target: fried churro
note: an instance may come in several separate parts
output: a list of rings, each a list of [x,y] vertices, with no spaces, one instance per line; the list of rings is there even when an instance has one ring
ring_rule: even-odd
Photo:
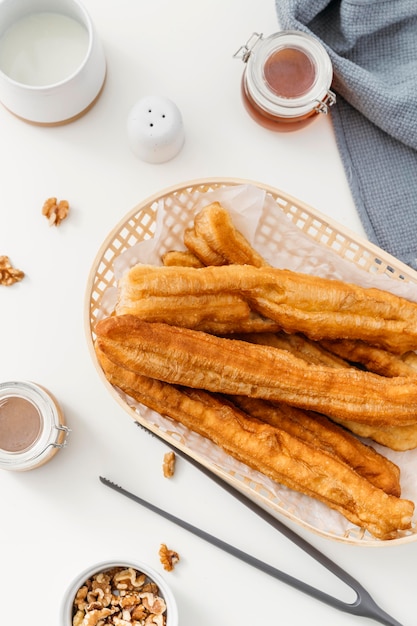
[[[417,378],[396,377],[387,378],[352,368],[338,368],[308,364],[287,351],[233,339],[218,337],[201,332],[160,323],[149,323],[130,315],[115,315],[97,322],[96,330],[98,346],[111,360],[140,374],[172,383],[232,395],[244,395],[272,400],[315,411],[329,416],[371,425],[384,425],[394,426],[412,424],[417,422]]]
[[[361,476],[343,461],[292,436],[284,431],[261,422],[222,400],[200,390],[181,388],[138,374],[109,360],[97,343],[96,350],[99,361],[109,381],[139,402],[160,413],[180,422],[187,427],[212,441],[233,457],[285,486],[320,500],[355,524],[367,530],[378,539],[393,539],[399,531],[410,528],[414,507],[412,502],[386,493]]]
[[[342,353],[345,357],[359,357],[357,345],[362,344],[360,350],[362,364],[368,366],[369,370],[384,376],[409,376],[417,373],[413,366],[415,362],[408,352],[404,357],[392,354],[372,347],[361,342],[335,342],[338,346],[342,344],[351,345],[349,350],[335,349],[335,355],[330,351],[333,342],[313,342],[299,335],[289,335],[285,333],[255,333],[241,335],[244,340],[284,349],[311,364],[321,364],[333,367],[351,367],[350,363],[341,358]],[[403,426],[381,426],[364,424],[333,417],[332,420],[358,436],[368,438],[380,444],[397,451],[411,450],[417,447],[417,423]]]
[[[341,340],[322,340],[321,345],[329,352],[347,361],[364,366],[367,370],[381,375],[390,377],[399,376],[417,376],[417,370],[405,359],[400,355],[394,354],[386,350],[372,346],[360,340],[355,341],[339,339]]]
[[[227,262],[225,258],[214,250],[207,244],[206,240],[198,236],[194,227],[185,230],[183,236],[185,245],[192,253],[195,256],[201,261],[204,266],[221,266],[226,264]]]
[[[258,267],[264,266],[268,265],[261,255],[252,247],[246,239],[235,227],[228,212],[221,206],[219,202],[214,202],[205,207],[195,216],[194,223],[195,236],[206,243],[209,249],[230,264],[252,265]],[[207,258],[200,252],[202,259],[206,265],[210,265]]]
[[[162,261],[163,265],[168,266],[175,266],[192,267],[199,268],[205,265],[190,251],[171,250],[162,255]]]
[[[119,300],[115,310],[119,314],[127,313],[143,298],[211,295],[216,294],[233,294],[244,299],[254,311],[273,320],[287,333],[302,333],[314,340],[333,339],[360,339],[396,353],[403,353],[417,348],[417,305],[402,298],[374,288],[363,288],[353,284],[270,267],[255,267],[247,265],[232,265],[197,268],[189,267],[158,267],[139,264],[124,273],[119,282]]]
[[[127,304],[128,293],[123,303],[117,307],[125,314],[133,314],[151,322],[158,321],[190,328],[209,328],[212,321],[225,326],[239,323],[243,320],[248,320],[250,316],[250,309],[248,305],[242,298],[235,294],[228,294],[217,293],[213,294],[189,295],[188,296],[176,295],[149,295],[139,298],[132,298]]]
[[[349,364],[342,358],[329,351],[319,343],[308,339],[302,335],[298,334],[289,334],[284,332],[268,333],[249,333],[240,337],[244,340],[260,344],[287,350],[296,356],[312,364],[326,365],[336,367],[349,367]]]
[[[322,415],[301,410],[291,406],[269,402],[244,396],[228,396],[229,400],[246,413],[264,422],[281,429],[307,443],[332,455],[346,463],[362,476],[368,479],[371,483],[392,495],[401,496],[400,480],[400,472],[399,467],[369,446],[364,444],[353,435]]]
[[[369,439],[388,448],[398,452],[410,450],[417,448],[417,422],[412,424],[398,426],[365,424],[344,419],[339,419],[333,416],[332,420],[347,429],[354,434],[360,437]]]

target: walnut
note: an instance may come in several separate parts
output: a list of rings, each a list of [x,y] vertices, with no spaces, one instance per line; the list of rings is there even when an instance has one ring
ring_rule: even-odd
[[[122,570],[115,574],[113,579],[116,584],[117,589],[133,589],[142,587],[145,582],[146,578],[144,574],[138,572],[132,568]]]
[[[143,626],[147,624],[154,626],[166,626],[166,603],[160,595],[158,586],[147,578],[145,574],[132,568],[115,567],[109,570],[94,575],[84,583],[77,592],[74,600],[73,613],[73,626],[104,626],[108,624],[115,626]]]
[[[174,551],[167,548],[166,544],[161,544],[159,552],[160,561],[166,571],[173,571],[175,564],[179,562],[180,558],[177,552]]]
[[[166,605],[163,599],[151,593],[148,593],[140,595],[143,604],[146,609],[150,614],[159,615],[164,613],[166,609]]]
[[[145,619],[148,614],[147,610],[146,609],[143,605],[142,603],[134,608],[131,614],[131,617],[132,621],[139,621],[139,622],[144,619]]]
[[[72,625],[75,626],[81,626],[84,619],[85,613],[83,610],[79,610],[74,614]]]
[[[24,272],[13,267],[11,264],[8,256],[0,256],[0,284],[4,286],[9,286],[13,284],[22,280],[24,276]]]
[[[173,451],[166,453],[164,456],[163,467],[163,471],[164,477],[169,478],[170,478],[174,475],[175,469],[175,462],[176,460],[175,453]]]
[[[87,613],[82,623],[82,626],[97,626],[98,623],[112,614],[112,610],[107,608],[97,609],[91,611],[91,612]]]
[[[132,626],[130,618],[128,621],[127,619],[115,617],[113,620],[113,624],[116,626]],[[130,617],[130,613],[129,616]]]
[[[156,596],[159,592],[158,586],[153,582],[148,582],[150,583],[146,583],[141,590],[142,593],[152,593]]]
[[[46,216],[48,220],[49,226],[57,226],[68,216],[69,210],[69,205],[68,201],[64,200],[58,202],[56,197],[52,197],[47,199],[44,203],[42,210],[42,215]]]
[[[144,626],[163,626],[164,624],[164,616],[162,615],[154,615],[150,614],[146,619],[144,623]]]

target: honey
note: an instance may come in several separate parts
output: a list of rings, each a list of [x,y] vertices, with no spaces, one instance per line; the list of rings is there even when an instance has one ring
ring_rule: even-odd
[[[22,397],[12,395],[3,399],[0,403],[0,448],[8,452],[21,452],[34,444],[38,437],[41,429],[41,417],[38,409],[32,402]]]
[[[65,446],[69,430],[64,421],[64,416],[58,403],[52,394],[44,388],[31,382],[13,382],[0,383],[0,469],[22,471],[36,468],[50,460],[58,450]]]
[[[326,51],[319,41],[310,36],[298,31],[283,31],[264,39],[262,35],[254,33],[247,43],[239,49],[235,56],[242,58],[246,66],[242,80],[242,97],[246,110],[258,123],[272,130],[289,131],[301,128],[317,118],[319,114],[326,114],[336,100],[335,94],[330,89],[333,76],[331,61]]]
[[[264,68],[264,75],[267,84],[270,88],[277,96],[285,98],[294,98],[302,96],[312,88],[316,77],[316,72],[314,62],[306,53],[299,49],[291,47],[279,49],[274,52],[267,58]]]

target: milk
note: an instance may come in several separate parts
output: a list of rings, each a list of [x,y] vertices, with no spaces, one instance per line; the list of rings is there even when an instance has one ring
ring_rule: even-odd
[[[84,26],[75,20],[62,14],[50,12],[40,12],[25,16],[8,28],[0,38],[0,70],[14,80],[25,85],[36,86],[50,85],[63,81],[74,73],[81,65],[87,54],[89,42],[88,32]]]

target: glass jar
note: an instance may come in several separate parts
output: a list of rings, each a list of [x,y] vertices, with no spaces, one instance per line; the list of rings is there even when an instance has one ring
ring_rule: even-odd
[[[55,398],[44,388],[31,382],[13,382],[0,383],[0,469],[22,471],[36,468],[50,460],[58,450],[65,446],[69,430],[65,423],[62,411]]]
[[[245,44],[233,55],[243,60],[245,68],[242,80],[242,96],[246,110],[258,123],[271,130],[284,131],[292,131],[303,127],[315,119],[320,114],[327,114],[330,108],[336,101],[336,96],[330,89],[333,77],[333,71],[330,58],[322,44],[315,38],[300,31],[281,31],[264,39],[262,34],[254,33]]]

